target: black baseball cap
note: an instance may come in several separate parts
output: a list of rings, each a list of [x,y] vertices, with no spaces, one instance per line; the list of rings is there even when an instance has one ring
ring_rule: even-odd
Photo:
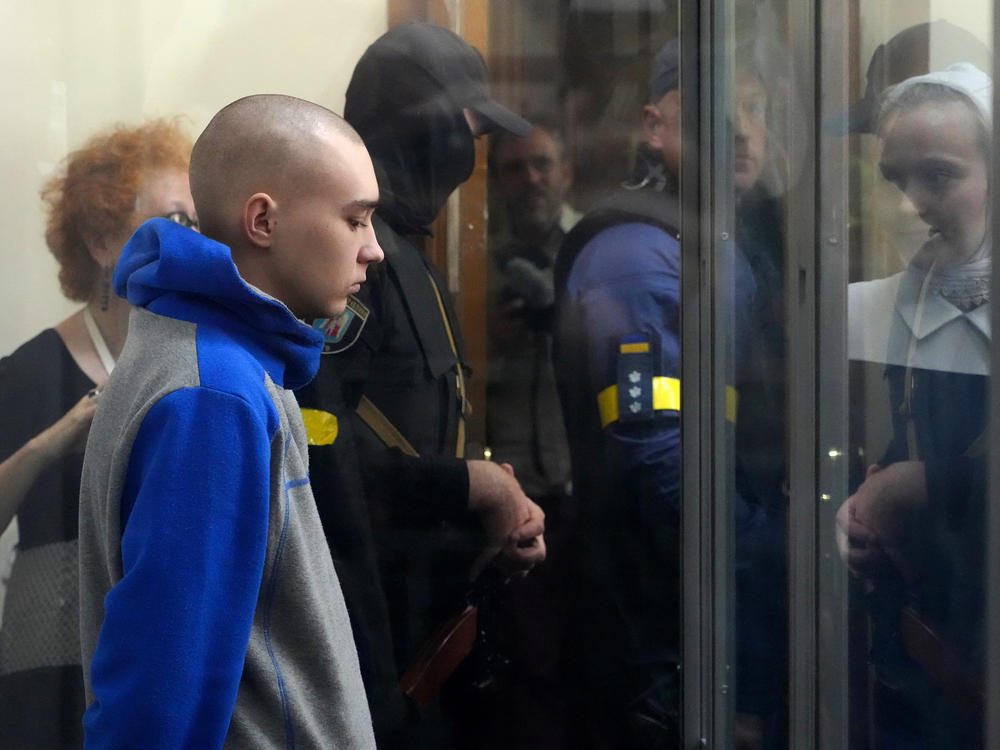
[[[488,82],[486,65],[480,52],[455,33],[441,26],[419,22],[412,22],[395,27],[386,32],[368,51],[366,58],[377,49],[379,55],[393,55],[422,70],[439,85],[456,107],[473,109],[496,127],[520,136],[528,135],[533,128],[529,122],[492,98]]]
[[[679,84],[680,60],[680,41],[677,37],[665,43],[653,59],[650,70],[649,85],[649,103],[656,103],[668,92],[678,88]]]

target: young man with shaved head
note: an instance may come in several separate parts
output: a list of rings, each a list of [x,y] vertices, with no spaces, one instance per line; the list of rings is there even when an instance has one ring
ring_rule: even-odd
[[[265,95],[240,99],[218,113],[196,143],[190,163],[191,186],[204,235],[161,218],[143,224],[127,244],[114,274],[115,291],[133,304],[128,339],[96,414],[85,459],[80,510],[81,630],[88,708],[84,721],[88,747],[375,748],[374,737],[346,609],[309,486],[305,429],[292,390],[311,380],[318,367],[324,337],[301,320],[339,315],[382,254],[369,222],[379,195],[372,163],[360,138],[342,119],[319,106],[292,97]]]

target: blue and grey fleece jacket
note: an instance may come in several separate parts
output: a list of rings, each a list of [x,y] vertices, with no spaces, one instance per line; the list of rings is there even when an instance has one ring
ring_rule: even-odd
[[[84,718],[87,748],[375,748],[371,723],[344,601],[309,486],[306,435],[292,390],[314,377],[323,345],[323,335],[296,319],[284,305],[243,282],[227,247],[164,219],[146,221],[127,244],[114,274],[115,291],[133,304],[126,346],[103,394],[89,436],[83,472],[80,512],[81,636],[88,709]]]

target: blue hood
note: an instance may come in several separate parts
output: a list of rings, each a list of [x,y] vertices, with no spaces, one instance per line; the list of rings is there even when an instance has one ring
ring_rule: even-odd
[[[201,325],[208,324],[222,329],[253,352],[276,384],[293,389],[308,383],[316,374],[324,342],[322,333],[299,321],[284,304],[253,289],[240,277],[228,247],[167,219],[153,218],[141,225],[126,244],[114,272],[114,290],[134,305],[146,308],[155,313]]]

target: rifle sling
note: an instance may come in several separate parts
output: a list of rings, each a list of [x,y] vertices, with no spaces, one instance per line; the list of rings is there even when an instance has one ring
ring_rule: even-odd
[[[469,408],[469,402],[467,396],[462,362],[459,355],[455,339],[445,307],[437,284],[432,273],[428,270],[428,279],[433,290],[452,353],[455,358],[456,380],[456,393],[458,401],[457,412],[457,429],[455,455],[459,458],[464,458],[465,440],[465,421]]]
[[[355,412],[388,448],[398,448],[406,455],[418,457],[418,453],[406,438],[374,403],[366,396],[362,396]]]

